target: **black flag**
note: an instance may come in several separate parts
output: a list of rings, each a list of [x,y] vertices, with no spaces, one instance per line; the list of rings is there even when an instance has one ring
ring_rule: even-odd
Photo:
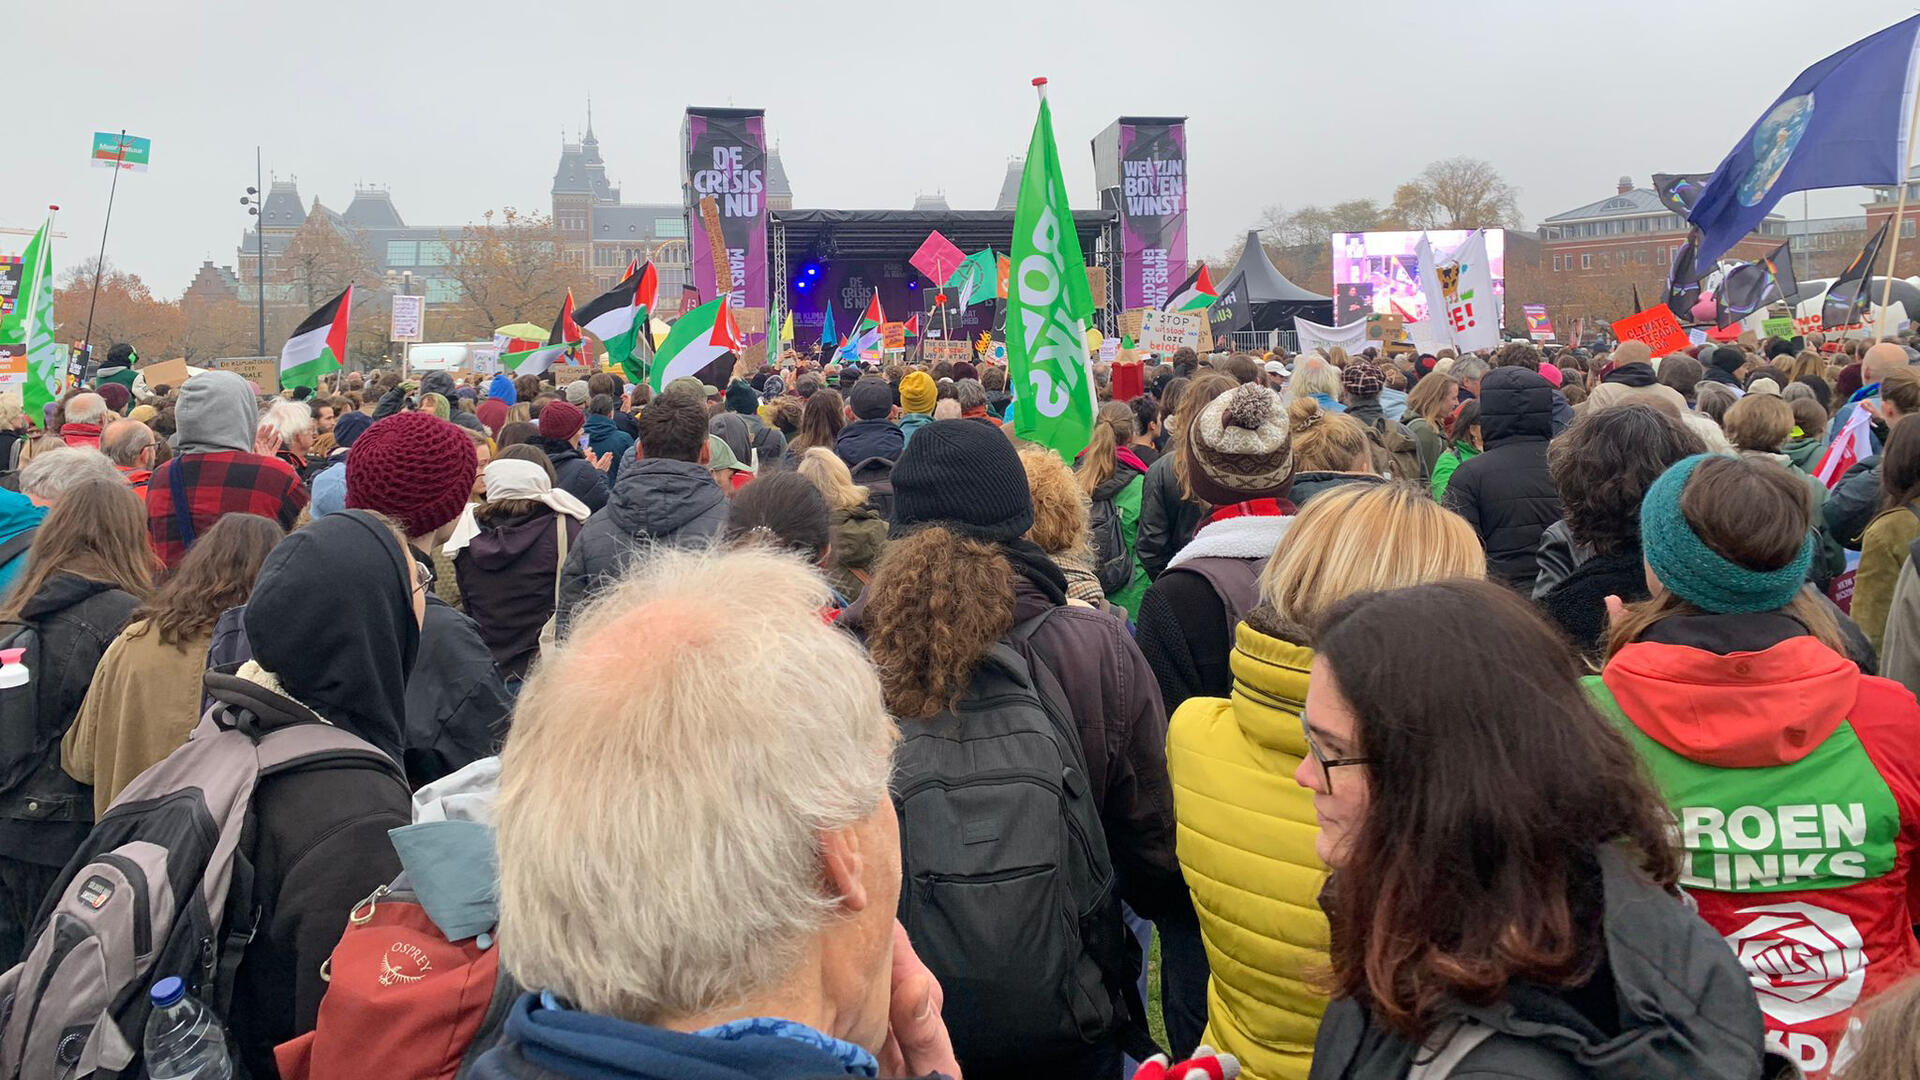
[[[1245,275],[1244,271],[1231,276],[1216,288],[1217,299],[1206,312],[1211,333],[1217,343],[1223,340],[1232,332],[1243,329],[1251,324],[1252,314]]]
[[[1849,325],[1861,321],[1861,316],[1867,311],[1869,302],[1868,278],[1892,220],[1890,216],[1867,242],[1859,256],[1834,280],[1823,300],[1821,314],[1823,330]]]
[[[1665,304],[1682,323],[1692,322],[1691,312],[1700,295],[1700,274],[1696,262],[1700,234],[1697,229],[1689,233],[1687,241],[1676,251],[1669,274]]]
[[[1783,243],[1779,248],[1755,262],[1737,265],[1727,272],[1717,293],[1718,307],[1716,322],[1718,327],[1724,328],[1751,315],[1776,300],[1790,299],[1798,290],[1792,266],[1789,244]]]
[[[1636,314],[1644,310],[1638,289],[1637,282],[1632,285],[1632,306],[1631,311]]]
[[[1654,190],[1663,204],[1674,211],[1683,219],[1687,219],[1704,192],[1706,181],[1711,177],[1711,173],[1697,174],[1654,174],[1653,179]]]

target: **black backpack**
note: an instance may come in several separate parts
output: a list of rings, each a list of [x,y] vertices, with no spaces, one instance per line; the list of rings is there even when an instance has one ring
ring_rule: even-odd
[[[1110,596],[1126,588],[1133,578],[1133,558],[1126,545],[1122,519],[1113,498],[1095,498],[1091,501],[1089,517],[1090,535],[1095,573],[1103,590]]]
[[[22,661],[29,673],[29,681],[19,686],[0,690],[0,794],[10,791],[42,767],[51,753],[56,763],[61,733],[55,732],[50,745],[41,741],[40,692],[44,671],[40,636],[34,624],[23,622],[0,623],[0,650],[23,649]]]
[[[893,797],[899,818],[903,879],[898,915],[916,951],[945,989],[944,1017],[963,1069],[1011,1069],[1115,1040],[1151,1054],[1135,987],[1139,950],[1122,922],[1114,874],[1078,737],[1062,688],[1049,670],[1030,654],[1029,639],[1051,611],[1015,627],[978,665],[957,705],[929,719],[902,722],[903,738],[896,752]]]
[[[894,492],[890,477],[896,464],[892,460],[877,456],[864,459],[854,465],[850,471],[854,484],[867,487],[869,494],[869,504],[887,521],[892,522],[894,507]]]

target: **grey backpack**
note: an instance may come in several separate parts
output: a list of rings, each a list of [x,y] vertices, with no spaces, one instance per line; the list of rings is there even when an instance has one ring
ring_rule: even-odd
[[[1126,545],[1123,521],[1113,498],[1096,498],[1091,501],[1089,512],[1090,539],[1096,576],[1103,590],[1110,596],[1125,589],[1133,579],[1133,558]]]
[[[0,1079],[143,1077],[138,1057],[154,981],[179,975],[191,993],[225,1020],[237,968],[263,914],[254,908],[251,854],[254,791],[261,777],[347,760],[380,762],[403,784],[398,766],[361,738],[317,719],[263,731],[247,709],[221,703],[206,713],[184,746],[136,778],[107,810],[57,881],[29,936],[24,960],[0,977]]]
[[[1112,867],[1079,740],[1061,686],[1028,647],[1029,638],[1051,611],[1016,627],[978,665],[957,705],[931,718],[901,722],[903,738],[896,751],[893,796],[899,818],[903,880],[898,914],[917,952],[945,989],[944,1016],[963,1070],[1019,1069],[1021,1064],[1114,1040],[1153,1053],[1133,989],[1138,953],[1122,922]]]

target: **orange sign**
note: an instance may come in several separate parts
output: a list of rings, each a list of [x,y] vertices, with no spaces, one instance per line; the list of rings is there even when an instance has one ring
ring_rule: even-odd
[[[883,348],[891,350],[905,350],[905,337],[904,322],[886,322],[881,325]]]
[[[1613,323],[1612,330],[1619,341],[1639,340],[1647,344],[1655,358],[1688,348],[1691,342],[1675,315],[1664,305],[1659,305]]]

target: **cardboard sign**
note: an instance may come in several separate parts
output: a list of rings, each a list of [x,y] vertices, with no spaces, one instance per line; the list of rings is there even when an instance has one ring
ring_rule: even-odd
[[[948,340],[928,338],[923,341],[921,347],[921,357],[927,364],[934,365],[943,362],[953,363],[973,360],[973,349],[971,343],[965,340]]]
[[[280,391],[279,357],[239,357],[213,360],[210,366],[234,372],[258,386],[260,395],[276,394]],[[155,382],[150,373],[156,365],[149,365],[147,378],[150,386]],[[180,360],[183,382],[185,364]]]
[[[1796,336],[1796,320],[1791,317],[1777,317],[1764,320],[1761,328],[1767,336],[1787,339]]]
[[[1098,266],[1087,266],[1086,270],[1090,294],[1092,298],[1095,308],[1103,308],[1107,306],[1108,298],[1109,280],[1107,268]]]
[[[150,391],[159,386],[166,386],[177,389],[189,378],[188,366],[184,358],[151,362],[139,370]],[[218,361],[215,366],[221,366]]]
[[[1196,313],[1174,312],[1146,309],[1142,314],[1137,342],[1145,350],[1162,353],[1171,353],[1183,347],[1198,349],[1201,331],[1205,323],[1204,316]]]
[[[881,325],[881,331],[883,348],[889,350],[905,350],[905,335],[904,322],[886,322]]]
[[[1647,344],[1655,357],[1662,357],[1670,353],[1686,349],[1689,345],[1689,338],[1672,312],[1664,305],[1657,306],[1612,323],[1611,327],[1618,340],[1639,340]]]
[[[1366,339],[1371,342],[1383,342],[1398,341],[1403,337],[1404,321],[1402,315],[1373,313],[1368,315],[1366,321]]]
[[[594,373],[594,369],[585,364],[557,366],[551,369],[554,375],[556,386],[564,386],[589,377]]]

